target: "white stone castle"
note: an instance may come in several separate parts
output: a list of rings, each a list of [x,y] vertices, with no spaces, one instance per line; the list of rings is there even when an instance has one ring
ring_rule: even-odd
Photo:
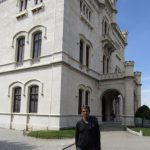
[[[57,130],[61,128],[74,127],[77,121],[81,116],[80,109],[82,105],[89,105],[91,108],[91,114],[97,116],[100,125],[106,122],[118,122],[124,125],[134,125],[134,113],[141,104],[141,72],[134,72],[134,61],[125,61],[125,47],[127,44],[127,32],[122,32],[119,28],[116,22],[116,0],[0,0],[0,90],[0,127],[21,130],[37,130],[41,129],[46,130]]]

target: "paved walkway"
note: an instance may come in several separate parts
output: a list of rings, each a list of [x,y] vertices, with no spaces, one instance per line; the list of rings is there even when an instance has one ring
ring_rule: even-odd
[[[101,134],[101,140],[102,146],[102,150],[149,150],[150,148],[150,137],[138,136],[132,134],[126,131],[102,131]],[[75,150],[75,146],[73,147],[67,150]]]
[[[50,139],[52,140],[42,139],[38,139],[26,136],[23,136],[23,132],[22,131],[10,130],[4,129],[0,129],[0,150],[62,150],[63,147],[65,147],[74,142],[74,139],[62,139],[57,140]]]
[[[62,148],[74,142],[74,139],[67,139],[53,140],[49,140],[37,139],[25,136],[24,137],[21,131],[8,130],[4,129],[0,129],[0,150],[62,150]],[[101,134],[102,150],[149,150],[150,148],[150,137],[144,137],[133,135],[132,134],[125,131],[102,131]],[[75,150],[75,146],[73,146],[65,150]]]

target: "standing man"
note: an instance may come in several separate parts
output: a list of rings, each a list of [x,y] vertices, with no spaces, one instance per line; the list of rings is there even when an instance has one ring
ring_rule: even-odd
[[[100,137],[100,132],[98,122],[96,118],[96,117],[91,116],[89,115],[90,113],[90,107],[86,105],[84,107],[83,105],[81,111],[82,115],[82,119],[79,121],[78,121],[76,125],[75,142],[77,150],[101,150]]]

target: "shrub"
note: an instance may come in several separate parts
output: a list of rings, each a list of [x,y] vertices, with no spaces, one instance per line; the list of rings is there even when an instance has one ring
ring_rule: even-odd
[[[146,119],[150,119],[150,109],[146,110],[145,114],[146,116],[145,117]]]
[[[144,105],[140,107],[139,107],[136,112],[135,115],[135,117],[146,118],[147,114],[147,111],[149,111],[149,107],[145,105]]]
[[[136,112],[135,115],[135,117],[140,118],[142,118],[142,123],[141,125],[143,128],[144,122],[145,117],[146,119],[150,119],[150,110],[148,106],[144,105],[140,107],[139,107]]]

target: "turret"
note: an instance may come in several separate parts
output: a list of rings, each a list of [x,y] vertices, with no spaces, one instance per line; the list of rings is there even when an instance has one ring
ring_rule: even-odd
[[[137,71],[135,73],[134,71],[134,76],[136,80],[137,84],[141,84],[141,72]]]
[[[125,76],[134,76],[134,71],[133,73],[134,67],[134,61],[126,61],[125,63],[124,61],[125,71]]]

